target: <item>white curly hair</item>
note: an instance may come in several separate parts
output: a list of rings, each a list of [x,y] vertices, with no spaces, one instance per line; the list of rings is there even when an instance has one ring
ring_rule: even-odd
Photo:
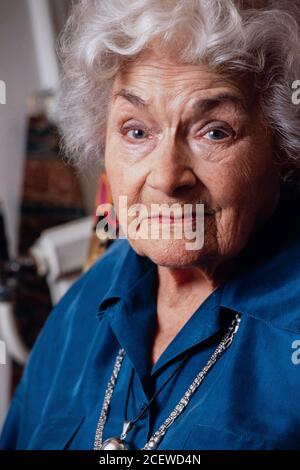
[[[93,0],[79,0],[74,6],[65,28],[59,40],[59,52],[63,74],[58,102],[59,110],[59,123],[62,134],[62,149],[67,158],[82,168],[91,162],[103,162],[107,112],[112,84],[123,63],[134,60],[157,39],[161,46],[184,63],[204,64],[217,73],[238,77],[244,74],[250,75],[258,101],[267,123],[273,134],[275,144],[274,157],[280,164],[283,179],[300,180],[300,107],[292,102],[292,83],[300,77],[300,0]]]

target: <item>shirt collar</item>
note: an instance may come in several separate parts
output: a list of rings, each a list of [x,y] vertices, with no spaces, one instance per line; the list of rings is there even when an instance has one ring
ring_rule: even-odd
[[[103,316],[106,312],[108,306],[116,303],[120,298],[129,299],[131,295],[130,292],[145,274],[148,271],[154,269],[155,265],[149,258],[138,255],[131,247],[127,240],[118,240],[113,243],[121,243],[118,260],[112,268],[113,269],[112,282],[110,287],[102,299],[99,306],[98,313],[99,317]]]
[[[166,364],[196,345],[217,333],[220,329],[220,314],[219,307],[221,288],[214,291],[199,307],[150,370],[149,356],[156,325],[157,275],[157,265],[148,258],[140,256],[132,249],[126,241],[123,252],[115,267],[115,277],[110,289],[100,303],[98,316],[107,316],[111,327],[121,347],[125,349],[128,356],[143,382],[150,375],[156,374]]]

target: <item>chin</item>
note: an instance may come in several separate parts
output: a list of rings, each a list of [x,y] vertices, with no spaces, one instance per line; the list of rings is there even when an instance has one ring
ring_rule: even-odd
[[[186,244],[191,246],[192,242],[183,240],[135,240],[130,242],[133,248],[139,255],[148,257],[156,264],[160,266],[173,267],[187,267],[201,264],[201,260],[207,259],[207,249],[205,247],[190,250],[186,248]]]

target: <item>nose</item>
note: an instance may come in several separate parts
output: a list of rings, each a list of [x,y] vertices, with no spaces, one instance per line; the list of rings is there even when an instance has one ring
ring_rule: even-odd
[[[178,197],[180,193],[184,194],[194,188],[197,183],[197,178],[192,168],[190,159],[188,154],[188,150],[175,136],[169,135],[160,142],[153,153],[152,158],[153,165],[151,171],[148,176],[148,183],[151,188],[162,193],[164,195],[171,197]]]

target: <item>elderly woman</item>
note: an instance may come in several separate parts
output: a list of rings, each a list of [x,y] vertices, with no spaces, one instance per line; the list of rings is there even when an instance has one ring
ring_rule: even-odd
[[[300,241],[298,181],[300,130],[300,111],[293,99],[293,84],[300,76],[299,1],[177,0],[81,0],[74,9],[62,38],[63,88],[61,96],[61,116],[65,147],[82,165],[103,155],[117,216],[125,235],[112,243],[106,253],[73,286],[54,309],[38,339],[12,404],[2,435],[1,448],[16,449],[300,449]],[[127,231],[137,206],[146,209],[133,230]],[[121,216],[121,198],[131,210]],[[170,214],[161,209],[175,205],[177,209]],[[194,209],[188,214],[178,211],[188,205]],[[169,237],[160,236],[169,222]],[[199,243],[192,244],[189,233],[193,232]],[[143,237],[149,227],[154,231]]]

